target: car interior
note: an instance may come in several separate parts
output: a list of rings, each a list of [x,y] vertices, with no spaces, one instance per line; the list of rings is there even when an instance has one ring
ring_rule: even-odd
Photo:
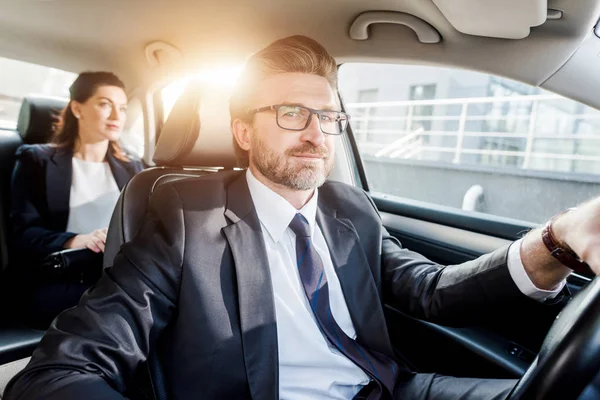
[[[33,144],[46,143],[52,134],[53,116],[67,105],[64,99],[31,96],[24,99],[20,110],[17,128],[13,131],[7,130],[0,130],[0,185],[1,189],[0,204],[2,209],[0,215],[0,249],[2,249],[2,259],[1,270],[6,271],[8,261],[9,242],[7,236],[9,231],[8,222],[8,205],[10,201],[10,184],[12,171],[14,164],[15,152],[20,144]],[[18,306],[13,308],[6,305],[3,309],[3,319],[0,330],[0,363],[5,363],[20,359],[31,354],[33,350],[43,335],[43,331],[26,327],[15,326],[13,318],[18,311]]]
[[[600,12],[600,0],[533,0],[528,2],[479,0],[383,0],[376,3],[360,0],[245,2],[240,0],[163,2],[69,2],[60,0],[21,2],[0,1],[0,56],[76,73],[92,70],[107,70],[118,74],[125,82],[130,102],[127,131],[138,120],[143,121],[143,161],[150,167],[134,177],[122,191],[111,221],[103,263],[108,269],[121,245],[133,238],[142,224],[151,193],[164,183],[209,174],[236,166],[229,125],[228,99],[231,88],[230,80],[186,80],[171,109],[166,108],[160,91],[167,86],[205,71],[223,71],[242,64],[248,56],[278,38],[301,33],[322,43],[342,66],[346,63],[380,63],[449,67],[492,74],[546,90],[600,110],[600,33],[595,34]],[[480,326],[450,327],[417,320],[392,307],[384,307],[396,355],[415,371],[469,377],[524,379],[511,398],[600,398],[596,375],[600,362],[600,347],[595,326],[582,326],[589,347],[579,346],[572,361],[550,357],[558,342],[578,327],[575,313],[581,318],[599,303],[595,302],[598,289],[591,277],[573,274],[568,279],[568,289],[582,299],[561,312],[563,322],[550,329],[564,304],[550,304],[541,312],[532,309],[509,310]],[[371,191],[351,122],[349,132],[338,140],[333,179],[362,188],[370,194],[380,212],[384,226],[408,248],[446,266],[468,261],[514,241],[539,224],[530,221],[463,210]],[[12,256],[8,243],[10,184],[15,152],[20,144],[46,143],[52,133],[53,118],[67,104],[65,99],[32,94],[23,99],[16,129],[0,129],[0,267],[3,272]],[[45,331],[18,324],[19,304],[5,304],[0,323],[0,399],[7,381],[23,368]],[[159,361],[151,359],[139,371],[138,387],[132,389],[139,398],[165,398]],[[565,375],[542,369],[549,358],[553,367],[577,365],[585,381],[570,385]],[[579,357],[586,352],[596,358]],[[593,323],[593,314],[586,314]]]

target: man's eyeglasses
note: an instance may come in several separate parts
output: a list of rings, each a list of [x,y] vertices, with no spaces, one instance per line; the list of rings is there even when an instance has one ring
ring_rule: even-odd
[[[276,121],[278,126],[283,129],[294,131],[301,131],[306,129],[310,125],[313,115],[317,115],[321,131],[326,134],[333,135],[341,135],[346,131],[350,117],[349,115],[343,112],[323,110],[317,110],[302,106],[296,105],[274,105],[255,109],[253,113],[257,113],[271,110],[276,112]]]

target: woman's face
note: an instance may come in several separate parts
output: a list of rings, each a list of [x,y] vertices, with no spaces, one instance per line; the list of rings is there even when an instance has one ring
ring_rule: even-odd
[[[122,88],[115,86],[99,86],[96,90],[93,96],[83,103],[72,101],[71,106],[72,112],[78,120],[78,132],[80,140],[86,143],[92,143],[105,140],[114,141],[119,139],[126,120],[127,96]]]

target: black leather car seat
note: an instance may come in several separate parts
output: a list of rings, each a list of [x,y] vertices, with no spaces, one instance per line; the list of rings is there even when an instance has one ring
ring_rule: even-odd
[[[10,206],[10,196],[11,178],[15,162],[15,151],[22,144],[31,144],[48,143],[54,131],[53,127],[61,110],[67,105],[68,100],[54,97],[28,96],[22,102],[16,130],[0,130],[0,263],[0,272],[7,267],[9,250],[7,237],[8,233],[8,217]]]
[[[233,169],[237,164],[229,126],[228,95],[220,90],[207,85],[189,85],[175,104],[161,132],[153,158],[156,167],[147,169],[134,176],[122,191],[110,222],[104,256],[104,268],[110,267],[121,245],[130,240],[136,235],[143,223],[150,197],[156,188],[167,182],[194,177],[214,172],[220,169]]]
[[[176,180],[187,179],[215,172],[221,169],[234,169],[237,164],[229,126],[228,95],[222,88],[205,85],[200,86],[193,84],[188,87],[177,101],[164,125],[156,147],[153,159],[157,166],[145,170],[134,176],[123,189],[110,222],[104,256],[104,267],[109,269],[122,244],[130,240],[136,235],[143,223],[151,195],[162,184]],[[163,372],[159,360],[151,353],[146,363],[137,370],[131,392],[126,394],[133,398],[139,397],[161,399],[168,399]]]
[[[35,144],[48,142],[53,134],[53,125],[56,120],[55,118],[67,104],[67,100],[57,98],[34,96],[29,96],[24,99],[21,107],[16,130],[0,130],[0,272],[4,271],[8,264],[8,218],[10,206],[10,196],[11,178],[14,166],[16,149],[22,144]],[[24,367],[29,357],[45,332],[25,327],[14,326],[13,320],[6,320],[3,312],[0,327],[0,398],[8,380],[17,372]],[[2,306],[15,308],[15,303],[5,299]],[[2,275],[0,277],[0,284],[4,284]]]

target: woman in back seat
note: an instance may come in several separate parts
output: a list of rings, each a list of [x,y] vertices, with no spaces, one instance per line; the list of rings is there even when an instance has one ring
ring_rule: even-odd
[[[32,314],[39,323],[46,324],[61,311],[75,305],[84,291],[100,276],[102,259],[92,253],[103,253],[107,228],[121,189],[129,179],[143,168],[141,162],[125,152],[118,143],[126,118],[127,98],[122,81],[110,72],[86,72],[79,75],[70,88],[70,102],[62,112],[56,133],[50,145],[23,145],[17,152],[17,161],[12,180],[11,222],[13,229],[13,253],[18,259],[11,262],[19,271],[20,282],[31,291],[27,294]],[[85,249],[91,251],[85,263],[62,275],[48,276],[38,267],[42,259],[51,253],[65,249]]]

